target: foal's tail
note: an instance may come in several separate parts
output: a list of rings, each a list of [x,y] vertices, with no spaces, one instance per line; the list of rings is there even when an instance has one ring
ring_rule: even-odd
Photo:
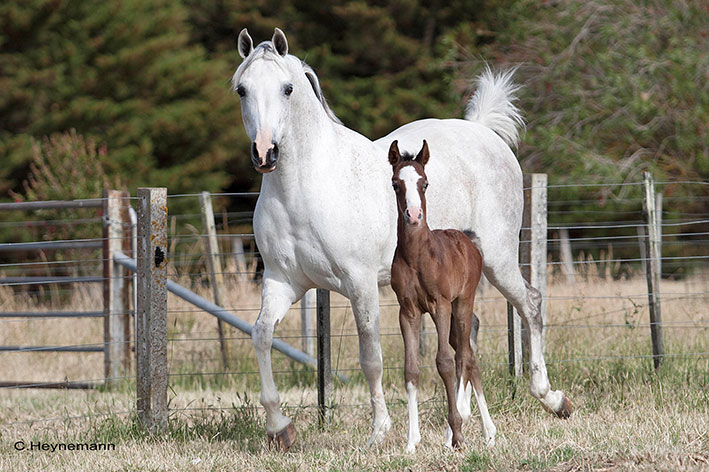
[[[516,69],[512,69],[495,74],[488,66],[476,79],[477,89],[467,105],[464,119],[481,124],[493,130],[511,147],[517,147],[519,142],[519,135],[520,129],[524,129],[525,125],[521,112],[514,103],[517,99],[516,93],[520,87],[511,80]]]

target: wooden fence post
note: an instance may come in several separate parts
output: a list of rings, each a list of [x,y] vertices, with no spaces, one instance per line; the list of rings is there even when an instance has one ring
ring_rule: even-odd
[[[560,228],[559,231],[560,255],[561,267],[567,283],[574,284],[576,282],[574,266],[573,265],[573,256],[571,248],[569,233],[567,228]]]
[[[138,188],[138,294],[136,346],[137,384],[137,408],[140,420],[146,429],[151,432],[163,431],[167,426],[167,230],[167,196],[165,188]]]
[[[542,297],[541,308],[541,315],[544,325],[546,325],[546,275],[547,253],[547,174],[524,174],[524,209],[522,227],[520,238],[520,259],[522,275],[529,283],[539,291]],[[516,339],[520,339],[525,352],[528,348],[526,344],[526,337],[522,331],[521,318],[513,307],[508,303],[508,348],[511,349],[509,356],[509,369],[511,374],[518,376],[523,372],[522,362],[523,356],[516,352],[519,343]]]
[[[320,289],[316,289],[317,307],[317,360],[319,424],[322,428],[329,419],[329,410],[332,404],[331,377],[330,330],[330,294],[328,290]]]
[[[130,226],[128,213],[129,199],[128,193],[114,190],[103,190],[103,288],[104,310],[104,373],[106,386],[110,388],[116,384],[120,378],[124,376],[130,367],[130,314],[129,275],[125,269],[114,262],[114,253],[125,251],[126,247],[130,247],[129,230]]]
[[[216,229],[212,204],[209,192],[202,191],[199,198],[203,225],[203,237],[208,264],[208,279],[212,288],[214,303],[223,308],[225,301],[225,294],[223,274],[216,233]],[[222,321],[218,319],[217,326],[223,367],[226,372],[228,369],[228,348],[224,336],[225,327]]]
[[[648,287],[649,310],[652,346],[653,352],[653,363],[656,370],[661,366],[664,356],[664,345],[661,316],[660,301],[660,244],[654,187],[654,182],[650,172],[643,172],[644,195],[643,204],[643,213],[647,227],[646,229],[648,237],[645,245],[646,275]]]
[[[231,249],[235,262],[235,266],[238,273],[237,278],[241,282],[247,282],[249,279],[249,274],[246,273],[247,269],[244,246],[241,236],[232,236],[231,241]]]
[[[315,331],[314,322],[316,303],[316,290],[312,289],[306,292],[300,302],[301,316],[301,324],[302,346],[304,352],[313,357],[315,353]]]

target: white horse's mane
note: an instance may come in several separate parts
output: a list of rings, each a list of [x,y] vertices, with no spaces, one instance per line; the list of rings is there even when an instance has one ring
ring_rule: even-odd
[[[271,41],[265,41],[260,44],[244,59],[235,72],[232,78],[232,90],[235,91],[239,84],[243,74],[253,62],[259,59],[272,61],[278,66],[284,70],[293,73],[297,73],[297,67],[300,67],[305,75],[318,101],[327,115],[333,122],[341,125],[342,123],[330,107],[322,91],[318,77],[312,67],[297,57],[292,55],[288,55],[284,57],[275,52],[274,48]],[[294,66],[295,71],[288,67],[290,65]]]

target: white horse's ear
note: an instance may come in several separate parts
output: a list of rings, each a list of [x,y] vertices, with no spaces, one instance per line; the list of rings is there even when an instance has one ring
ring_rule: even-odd
[[[400,152],[398,146],[398,141],[396,140],[392,142],[389,150],[388,157],[390,164],[394,167],[401,161],[401,157]]]
[[[424,166],[428,163],[430,156],[428,145],[426,141],[427,140],[423,140],[423,144],[422,148],[418,154],[415,159],[415,161],[419,162],[422,166]]]
[[[277,53],[282,56],[286,56],[288,52],[288,43],[285,35],[282,30],[276,27],[274,31],[274,34],[272,38],[272,42]]]
[[[244,59],[250,55],[253,50],[253,42],[246,28],[243,28],[240,33],[238,37],[237,44],[238,51],[241,57]]]

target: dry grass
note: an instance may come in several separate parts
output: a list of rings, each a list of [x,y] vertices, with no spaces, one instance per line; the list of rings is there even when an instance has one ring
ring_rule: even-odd
[[[176,300],[170,299],[169,330],[171,427],[163,437],[145,437],[133,419],[134,391],[130,381],[113,392],[87,391],[2,390],[1,402],[0,470],[275,470],[610,470],[698,470],[709,467],[709,317],[706,295],[690,295],[709,292],[709,280],[696,278],[679,282],[663,281],[663,316],[668,357],[658,376],[652,372],[650,359],[635,356],[651,354],[644,280],[606,281],[591,273],[588,280],[570,286],[557,281],[549,286],[547,348],[550,376],[554,387],[566,390],[577,409],[569,420],[558,420],[545,413],[527,393],[526,380],[510,381],[506,374],[506,308],[496,291],[489,289],[479,297],[476,310],[482,322],[479,339],[486,393],[499,436],[494,450],[484,449],[477,420],[463,429],[467,440],[463,451],[451,452],[441,446],[444,428],[442,387],[433,368],[432,335],[428,353],[422,360],[421,415],[423,440],[415,456],[403,454],[406,434],[406,408],[401,369],[402,341],[398,332],[397,309],[388,290],[382,291],[382,341],[385,368],[384,385],[394,425],[385,442],[373,450],[363,448],[368,432],[370,413],[367,389],[359,370],[354,320],[346,300],[333,295],[332,332],[333,364],[352,377],[350,383],[337,386],[332,424],[322,431],[317,428],[314,374],[275,353],[274,366],[282,400],[299,431],[299,440],[287,455],[268,450],[263,432],[263,414],[258,405],[258,375],[250,342],[242,333],[230,332],[231,374],[205,375],[222,372],[214,319]],[[40,353],[2,353],[2,378],[14,380],[81,380],[102,378],[102,354]],[[0,344],[77,344],[102,342],[102,326],[100,320],[4,321]],[[17,452],[12,447],[17,440],[53,442],[114,442],[115,452]],[[258,292],[236,284],[228,304],[243,318],[254,321],[259,303]],[[98,293],[86,288],[74,292],[68,303],[75,309],[97,308]],[[276,333],[299,347],[299,313],[288,315]],[[1,309],[27,309],[34,302],[0,291]]]

